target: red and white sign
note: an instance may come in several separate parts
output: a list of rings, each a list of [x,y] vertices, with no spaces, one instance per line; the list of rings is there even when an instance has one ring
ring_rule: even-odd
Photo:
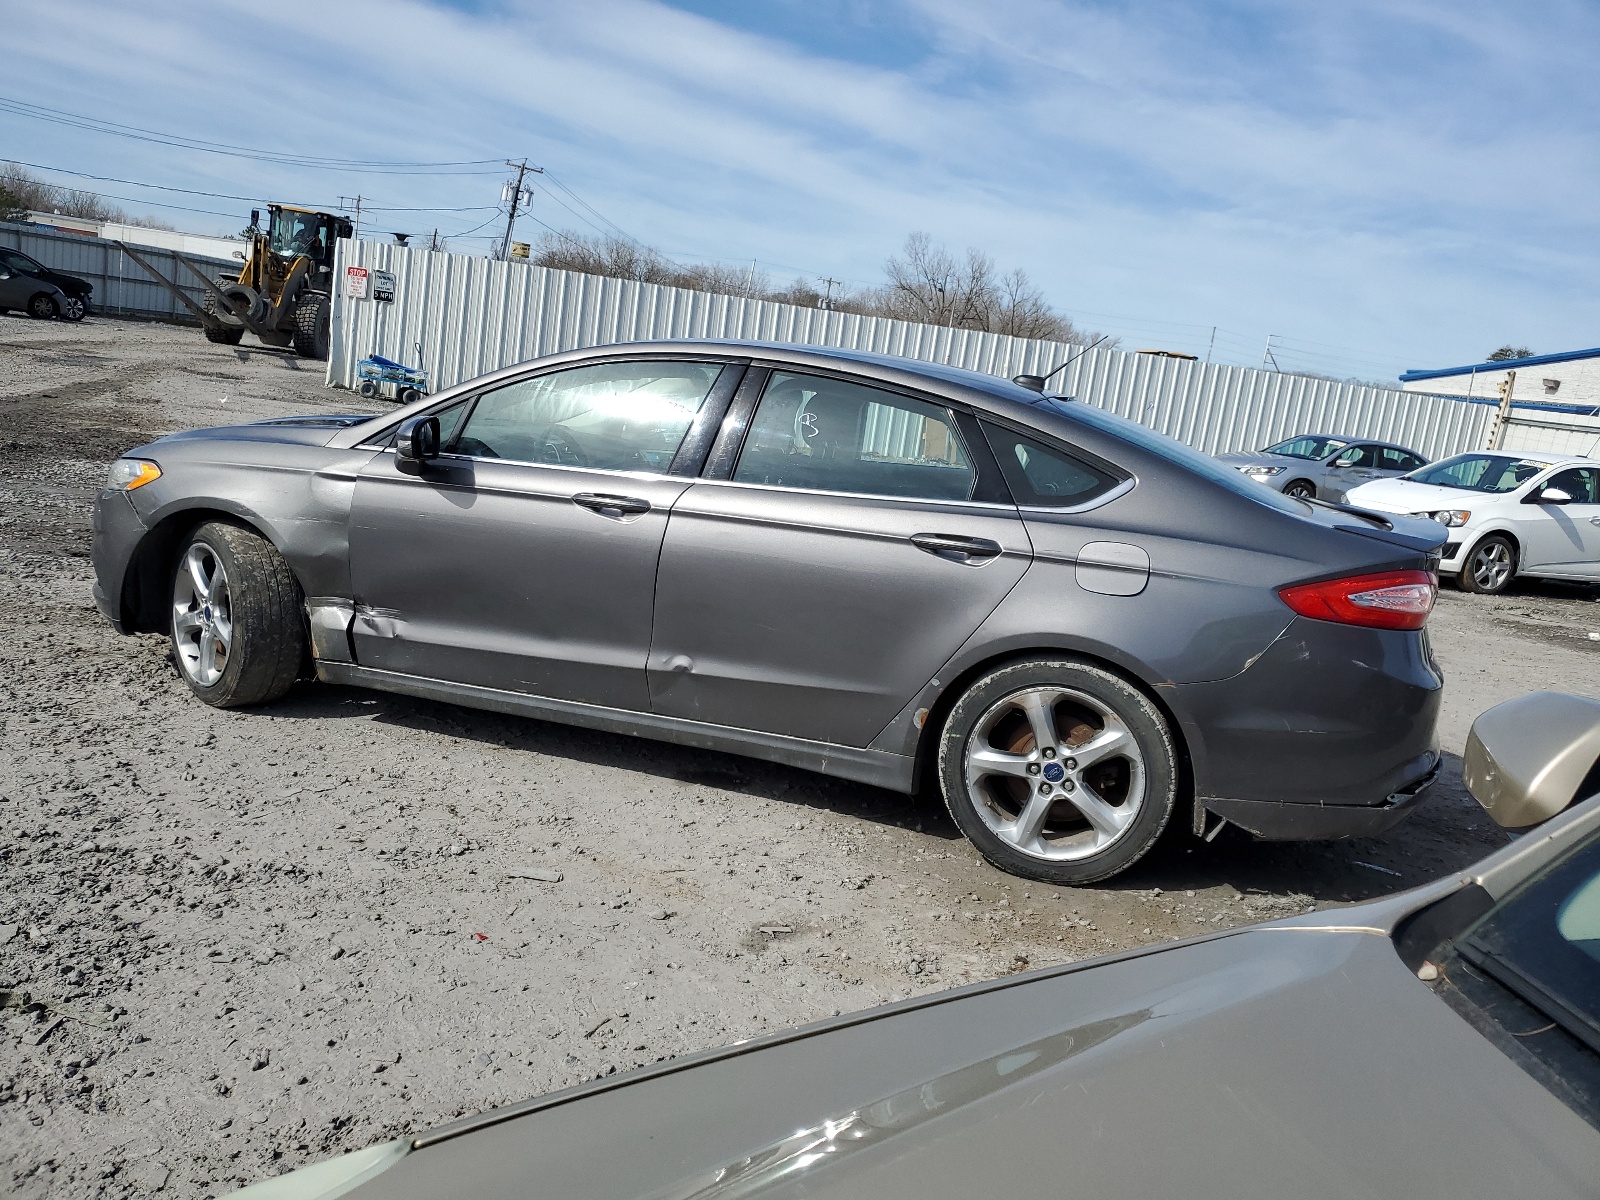
[[[357,299],[367,299],[369,294],[369,272],[367,268],[358,266],[347,266],[345,276],[345,295],[350,298]]]

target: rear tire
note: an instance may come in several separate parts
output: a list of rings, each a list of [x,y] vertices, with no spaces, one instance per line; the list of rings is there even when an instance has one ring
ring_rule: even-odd
[[[210,706],[228,708],[264,703],[282,697],[298,678],[307,650],[301,591],[287,563],[270,542],[253,531],[220,521],[199,526],[180,552],[173,576],[171,638],[174,660],[192,692]]]
[[[1128,869],[1150,850],[1170,820],[1177,801],[1178,755],[1168,724],[1155,703],[1127,681],[1099,667],[1072,659],[1033,659],[1001,667],[976,680],[957,701],[946,721],[938,749],[938,775],[945,802],[957,826],[992,865],[1016,875],[1068,887],[1096,882]]]
[[[1470,593],[1496,595],[1506,592],[1516,577],[1519,557],[1515,545],[1505,535],[1489,534],[1475,544],[1464,558],[1457,576],[1457,583],[1461,590]]]
[[[303,294],[296,302],[293,314],[293,345],[299,357],[326,360],[329,356],[331,337],[329,297],[325,294],[310,292]]]
[[[30,298],[27,310],[30,316],[35,319],[50,319],[60,315],[59,310],[53,298],[47,293],[41,292]]]

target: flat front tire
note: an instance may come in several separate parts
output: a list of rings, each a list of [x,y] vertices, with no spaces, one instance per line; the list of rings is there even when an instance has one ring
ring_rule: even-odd
[[[173,577],[171,639],[174,659],[189,688],[206,704],[224,708],[265,703],[285,695],[298,676],[307,645],[300,590],[290,568],[272,544],[251,530],[220,521],[199,526],[180,551]]]
[[[938,774],[944,799],[955,823],[990,863],[1009,873],[1054,884],[1079,885],[1100,881],[1129,868],[1149,851],[1166,826],[1177,802],[1177,751],[1167,721],[1153,702],[1130,682],[1093,664],[1066,658],[1040,658],[1007,665],[978,678],[957,700],[945,723],[938,749]]]

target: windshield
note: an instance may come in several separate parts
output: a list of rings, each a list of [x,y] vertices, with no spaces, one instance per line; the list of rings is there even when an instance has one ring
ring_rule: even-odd
[[[1458,946],[1463,956],[1579,1039],[1600,1050],[1600,835],[1593,835],[1493,909],[1463,936]]]
[[[322,234],[323,219],[319,214],[284,211],[280,210],[274,217],[271,233],[271,251],[286,258],[307,255],[320,262],[325,250]]]
[[[1404,476],[1407,481],[1483,493],[1497,494],[1511,492],[1547,468],[1548,464],[1518,458],[1514,456],[1478,453],[1458,455]]]
[[[1302,435],[1267,448],[1262,453],[1308,460],[1320,460],[1349,444],[1346,439],[1312,435]]]
[[[1171,438],[1131,421],[1080,402],[1065,403],[1051,399],[1049,402],[1070,417],[1137,446],[1202,476],[1249,500],[1299,516],[1306,516],[1307,510],[1303,503],[1253,481],[1236,470]]]

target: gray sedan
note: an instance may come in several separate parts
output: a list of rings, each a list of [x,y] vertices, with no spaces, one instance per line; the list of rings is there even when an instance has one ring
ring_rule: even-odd
[[[24,311],[31,317],[45,320],[68,313],[69,301],[65,293],[56,285],[20,271],[0,260],[0,314],[13,309]]]
[[[1305,499],[1314,498],[1341,503],[1350,489],[1373,480],[1395,477],[1427,465],[1429,459],[1405,447],[1385,442],[1322,434],[1301,434],[1250,455],[1238,453],[1219,456],[1220,460],[1258,482],[1290,496]]]
[[[994,864],[1063,885],[1103,879],[1137,861],[1169,824],[1203,833],[1228,820],[1264,837],[1313,838],[1376,832],[1400,819],[1424,796],[1440,765],[1433,729],[1442,683],[1423,636],[1444,529],[1428,519],[1366,517],[1292,501],[1134,423],[989,376],[863,353],[734,342],[667,342],[573,352],[506,369],[378,418],[290,418],[166,437],[119,459],[96,508],[96,602],[121,631],[164,633],[194,695],[214,706],[262,704],[283,695],[310,661],[318,678],[763,757],[907,792],[938,789],[958,826]]]
[[[508,1200],[530,1196],[695,1200],[1090,1196],[1105,1200],[1266,1200],[1368,1197],[1593,1199],[1600,1161],[1600,793],[1467,870],[1391,898],[959,989],[655,1066],[455,1122],[256,1185],[237,1200],[433,1200]],[[1465,757],[1468,783],[1498,822],[1536,824],[1600,785],[1600,701],[1545,693],[1514,701],[1481,717]]]

